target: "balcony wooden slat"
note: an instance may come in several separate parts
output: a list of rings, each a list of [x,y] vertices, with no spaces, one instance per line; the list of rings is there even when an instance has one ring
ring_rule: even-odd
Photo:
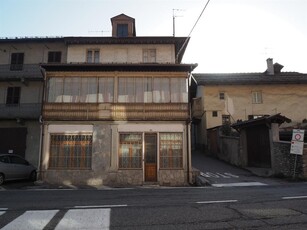
[[[189,107],[187,103],[159,104],[154,103],[150,104],[140,103],[136,104],[130,103],[99,103],[92,103],[94,104],[86,103],[45,103],[43,107],[43,116],[45,120],[185,120],[189,118]]]

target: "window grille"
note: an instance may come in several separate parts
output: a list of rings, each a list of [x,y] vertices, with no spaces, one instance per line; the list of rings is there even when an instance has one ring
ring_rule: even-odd
[[[50,150],[49,169],[91,169],[92,153],[92,135],[86,134],[77,135],[73,134],[69,135],[70,134],[51,134],[50,139]]]

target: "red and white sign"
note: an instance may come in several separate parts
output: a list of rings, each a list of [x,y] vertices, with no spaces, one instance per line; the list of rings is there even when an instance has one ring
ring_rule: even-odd
[[[293,154],[301,155],[303,154],[304,142],[304,130],[295,129],[294,128],[292,137],[290,153]]]

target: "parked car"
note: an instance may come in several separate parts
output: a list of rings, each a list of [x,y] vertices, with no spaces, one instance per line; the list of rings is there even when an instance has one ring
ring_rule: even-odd
[[[0,154],[0,185],[4,183],[6,181],[13,180],[28,179],[32,181],[36,181],[37,173],[36,168],[23,158],[18,155],[12,154]]]

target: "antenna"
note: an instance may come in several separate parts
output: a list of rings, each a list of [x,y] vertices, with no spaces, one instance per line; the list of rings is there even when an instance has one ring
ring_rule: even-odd
[[[100,31],[87,31],[90,33],[101,33],[103,37],[103,33],[107,32],[111,32],[109,31],[102,30]]]
[[[175,11],[185,11],[182,9],[172,9],[173,11],[173,35],[175,38],[175,18],[178,17],[182,17],[184,17],[180,15],[180,16],[179,15],[175,15]]]

